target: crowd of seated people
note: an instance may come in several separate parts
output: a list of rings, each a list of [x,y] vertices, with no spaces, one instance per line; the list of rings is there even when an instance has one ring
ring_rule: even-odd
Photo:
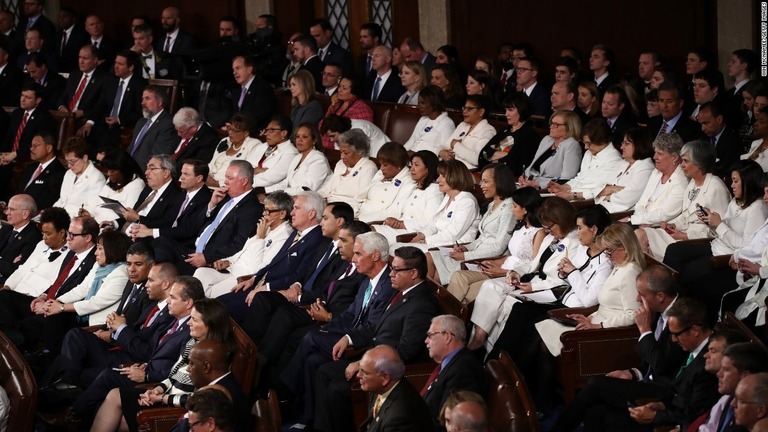
[[[64,7],[57,28],[42,12],[42,0],[26,0],[16,36],[0,35],[0,98],[11,114],[0,112],[0,185],[6,222],[0,230],[0,329],[21,349],[39,380],[42,421],[97,431],[139,430],[135,413],[146,407],[188,407],[177,430],[190,430],[202,422],[249,431],[249,398],[273,388],[284,402],[285,428],[331,432],[407,423],[414,430],[461,430],[465,423],[487,424],[485,362],[507,352],[521,371],[542,418],[555,430],[650,430],[655,426],[680,426],[682,430],[735,430],[759,424],[768,411],[765,349],[714,324],[734,315],[753,334],[765,335],[768,288],[768,91],[763,80],[751,80],[758,58],[750,49],[733,51],[725,76],[705,48],[687,52],[685,76],[679,79],[654,51],[640,52],[637,71],[623,76],[614,68],[615,52],[603,43],[592,46],[583,71],[577,48],[562,49],[553,72],[547,72],[530,44],[502,44],[497,57],[480,56],[467,72],[455,47],[445,44],[431,53],[413,36],[392,48],[383,45],[380,25],[364,24],[359,36],[364,55],[357,61],[333,40],[332,25],[322,18],[289,38],[288,57],[274,15],[259,16],[256,33],[245,36],[234,17],[223,17],[214,50],[236,43],[264,52],[227,58],[220,76],[187,83],[186,96],[174,101],[154,79],[186,79],[185,56],[200,47],[173,6],[161,11],[162,33],[155,35],[147,17],[135,18],[129,50],[103,35],[103,22],[92,14],[80,24],[74,11]],[[639,334],[636,349],[645,364],[591,379],[569,404],[562,398],[557,367],[564,333],[635,327]],[[235,323],[261,354],[261,374],[253,395],[246,396],[231,368]],[[435,286],[472,310],[466,323],[439,304]],[[353,421],[357,386],[374,396],[363,425]],[[408,365],[424,363],[437,368],[421,389],[408,380]],[[71,114],[72,136],[57,137],[57,121]],[[548,314],[560,308],[583,308],[563,319]]]

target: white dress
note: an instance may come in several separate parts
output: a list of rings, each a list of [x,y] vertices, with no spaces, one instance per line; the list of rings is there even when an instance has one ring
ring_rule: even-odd
[[[399,215],[394,217],[404,222],[406,229],[398,229],[383,225],[373,225],[374,230],[380,233],[386,237],[389,244],[395,243],[396,236],[407,233],[416,231],[418,227],[426,225],[436,215],[444,196],[435,182],[423,190],[416,188],[405,201],[399,211]]]
[[[316,149],[312,149],[306,156],[306,158],[302,161],[303,154],[296,154],[291,161],[288,169],[286,178],[279,182],[273,185],[265,187],[265,191],[268,193],[281,190],[291,195],[296,195],[304,190],[305,187],[313,191],[318,191],[332,173],[326,156],[320,151]]]
[[[425,116],[422,116],[417,123],[412,134],[404,146],[407,150],[415,152],[426,150],[430,151],[437,155],[440,150],[449,149],[448,145],[450,136],[455,131],[455,125],[453,121],[446,112],[442,112],[436,119],[432,120]]]
[[[634,263],[628,265],[616,266],[598,293],[598,310],[590,316],[590,322],[595,323],[600,323],[606,328],[626,326],[632,324],[639,305],[637,301],[636,277],[643,269],[638,265]],[[565,332],[574,330],[573,327],[566,326],[551,319],[547,319],[540,322],[535,325],[543,341],[553,356],[559,356],[562,349],[562,344],[560,340],[560,335]]]
[[[362,194],[358,197],[361,202],[360,207],[356,209],[356,217],[360,220],[369,223],[373,221],[381,221],[389,217],[396,217],[399,213],[400,208],[416,187],[416,183],[412,179],[410,175],[410,171],[408,167],[403,167],[397,175],[390,180],[385,180],[383,174],[380,169],[374,176],[371,181],[370,187]]]
[[[655,170],[652,158],[647,158],[641,160],[635,161],[631,166],[625,161],[621,164],[612,172],[604,172],[608,177],[604,179],[604,185],[611,185],[622,186],[623,189],[612,194],[608,198],[604,197],[595,198],[595,203],[603,206],[611,213],[615,213],[627,211],[634,208],[649,181],[650,176]]]
[[[209,164],[209,175],[221,185],[223,185],[227,167],[232,160],[246,160],[254,166],[258,164],[258,159],[253,160],[257,149],[267,145],[256,138],[246,137],[242,145],[236,153],[230,156],[226,154],[227,150],[231,145],[229,138],[224,139],[219,145],[219,147],[224,147],[222,151],[218,151],[218,146]],[[226,148],[221,144],[225,142]]]
[[[358,207],[360,203],[358,198],[369,186],[373,177],[379,168],[367,157],[361,157],[359,161],[351,168],[348,167],[340,160],[336,165],[333,173],[318,192],[329,202],[334,202],[338,201],[345,202],[354,209]]]

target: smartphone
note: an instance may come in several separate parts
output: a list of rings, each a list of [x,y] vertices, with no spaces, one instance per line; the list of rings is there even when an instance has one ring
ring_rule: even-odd
[[[708,216],[708,214],[704,208],[701,205],[697,204],[697,208],[696,212],[700,217],[704,217]]]

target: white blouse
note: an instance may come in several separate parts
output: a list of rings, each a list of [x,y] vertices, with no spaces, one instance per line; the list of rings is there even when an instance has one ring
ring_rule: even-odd
[[[444,197],[437,215],[428,225],[420,230],[425,236],[425,243],[431,245],[452,245],[456,242],[463,243],[470,242],[476,238],[479,221],[479,209],[478,204],[473,194],[462,191],[452,201],[448,195]]]
[[[373,177],[378,169],[375,164],[367,157],[361,157],[359,161],[351,168],[347,167],[341,160],[336,164],[333,174],[327,180],[323,186],[318,192],[329,202],[340,201],[348,203],[354,209],[358,207],[360,203],[358,196],[366,190],[369,186]]]
[[[624,187],[619,191],[615,192],[608,197],[600,197],[595,199],[595,203],[603,206],[611,213],[616,213],[631,210],[639,200],[641,195],[649,182],[649,179],[655,168],[652,158],[645,158],[647,159],[637,160],[630,166],[628,162],[624,161],[612,172],[606,171],[603,179],[604,185],[614,185]]]
[[[514,231],[509,241],[507,248],[509,253],[501,267],[502,269],[507,270],[517,269],[520,274],[524,274],[529,272],[531,263],[534,257],[533,250],[535,236],[543,228],[530,226],[524,226]]]
[[[291,141],[287,141],[277,144],[272,153],[268,153],[270,146],[260,146],[254,150],[254,168],[258,167],[261,161],[261,167],[267,170],[253,176],[253,187],[264,187],[271,186],[285,180],[288,174],[289,167],[293,159],[298,153],[296,148]]]
[[[358,197],[361,202],[360,206],[356,211],[357,218],[365,222],[380,221],[390,217],[396,217],[405,200],[408,198],[416,187],[416,183],[412,179],[410,175],[410,171],[408,167],[403,167],[394,178],[388,181],[384,180],[384,176],[381,170],[376,173],[371,181],[371,185],[366,192]]]
[[[331,174],[331,170],[326,156],[320,150],[312,149],[306,156],[306,158],[302,161],[303,154],[296,154],[291,161],[288,169],[286,178],[279,182],[273,185],[265,187],[265,191],[269,193],[281,190],[291,195],[296,195],[302,191],[304,186],[313,191],[317,191]]]
[[[119,201],[125,208],[133,208],[145,186],[145,182],[140,178],[137,177],[127,184],[118,190],[114,190],[107,184],[104,185],[99,193],[90,197],[85,208],[97,222],[101,223],[105,221],[117,221],[118,215],[113,211],[99,206],[105,202],[100,198],[101,196]]]
[[[478,158],[480,153],[485,146],[496,134],[496,130],[486,119],[482,119],[470,132],[469,130],[471,126],[464,122],[460,123],[456,128],[448,141],[448,145],[454,140],[459,140],[452,150],[455,154],[455,158],[465,164],[468,169],[476,169],[478,165]]]
[[[409,151],[417,152],[423,150],[431,151],[437,155],[441,149],[449,149],[448,145],[450,136],[454,131],[456,127],[454,123],[447,113],[443,111],[436,119],[432,120],[426,116],[422,116],[417,123],[412,134],[404,146]]]
[[[631,217],[631,223],[635,225],[648,224],[654,224],[671,220],[680,214],[682,201],[688,182],[680,166],[677,166],[667,182],[662,184],[661,181],[663,175],[658,169],[654,169],[638,201],[635,206],[634,213]]]
[[[246,160],[254,166],[258,164],[258,159],[254,159],[257,149],[267,145],[259,140],[251,137],[246,137],[242,145],[239,149],[236,154],[230,156],[226,154],[227,150],[231,145],[231,141],[228,137],[221,141],[226,144],[226,148],[222,151],[216,151],[209,163],[209,175],[221,185],[223,185],[227,167],[232,160]]]
[[[765,222],[768,217],[768,209],[762,199],[758,198],[749,206],[744,210],[737,204],[735,199],[731,200],[725,213],[722,217],[722,221],[715,230],[716,238],[712,240],[711,245],[712,255],[730,255],[737,249],[741,248],[747,244],[757,231]]]

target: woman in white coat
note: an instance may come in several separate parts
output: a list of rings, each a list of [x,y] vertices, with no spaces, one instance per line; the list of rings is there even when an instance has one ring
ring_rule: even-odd
[[[398,216],[403,205],[416,187],[416,182],[412,179],[408,165],[409,158],[406,150],[401,144],[394,142],[389,142],[380,149],[377,157],[381,167],[374,176],[369,187],[366,192],[358,197],[361,204],[359,208],[355,209],[357,219],[365,222],[382,221],[389,217]]]
[[[581,145],[577,141],[581,136],[581,123],[578,115],[571,111],[557,111],[550,117],[549,126],[550,134],[542,139],[531,164],[525,171],[518,181],[522,186],[529,186],[537,188],[545,188],[551,181],[568,180],[576,176],[579,170],[582,157]]]
[[[290,223],[290,215],[293,205],[293,198],[285,192],[278,191],[268,195],[264,201],[264,210],[263,215],[256,227],[256,234],[247,240],[242,250],[229,257],[214,261],[211,267],[199,267],[193,275],[201,281],[207,297],[214,298],[230,292],[237,283],[238,277],[255,273],[272,261],[293,230]]]
[[[438,155],[443,161],[455,158],[463,163],[470,169],[477,169],[479,155],[485,146],[496,134],[496,129],[485,119],[489,103],[489,99],[482,95],[469,95],[462,108],[463,122],[458,125],[449,139],[448,148],[439,151]]]
[[[313,191],[318,191],[331,174],[331,170],[327,159],[321,148],[320,134],[316,127],[308,123],[303,123],[297,127],[295,138],[298,154],[294,156],[289,165],[286,178],[276,184],[265,187],[265,191],[269,193],[282,190],[291,195],[295,195],[302,191],[306,188]]]
[[[442,149],[446,149],[451,135],[455,129],[455,124],[445,110],[445,96],[438,86],[430,85],[421,90],[418,97],[418,103],[417,107],[422,117],[418,121],[411,135],[404,145],[409,152],[417,152],[421,150],[428,150],[437,155]]]
[[[370,185],[371,181],[377,170],[376,164],[368,158],[370,146],[368,137],[359,129],[354,128],[338,136],[340,155],[340,160],[336,165],[333,173],[318,192],[329,202],[340,201],[345,202],[355,209],[360,205],[359,197]]]
[[[653,159],[654,151],[651,136],[647,129],[637,127],[629,129],[625,134],[621,147],[621,154],[624,161],[612,172],[604,172],[604,187],[595,198],[595,203],[603,206],[611,213],[617,213],[631,210],[635,206],[649,181],[650,177],[654,170],[654,163]]]
[[[258,163],[258,159],[254,159],[256,150],[266,145],[259,140],[248,135],[252,127],[252,120],[247,116],[240,113],[235,113],[229,120],[226,125],[228,137],[221,141],[218,145],[209,163],[209,176],[206,181],[206,185],[213,188],[223,186],[226,170],[232,160],[239,159],[246,160],[254,166]]]
[[[514,177],[511,170],[505,165],[493,163],[485,166],[481,174],[481,181],[480,186],[485,198],[491,201],[479,224],[479,235],[477,239],[465,245],[455,244],[448,253],[448,248],[427,253],[428,276],[444,285],[450,281],[453,273],[461,269],[461,261],[495,257],[503,253],[511,236],[514,219],[512,208],[513,204],[511,196],[514,191]]]
[[[290,140],[293,127],[291,120],[287,116],[278,115],[273,118],[264,130],[266,146],[261,146],[254,151],[253,160],[254,172],[253,187],[265,187],[274,185],[282,181],[287,177],[290,164],[298,152],[296,148]]]
[[[426,225],[436,215],[444,196],[436,182],[438,175],[438,157],[430,151],[423,150],[415,153],[411,156],[410,177],[415,182],[416,187],[398,210],[396,216],[388,217],[380,224],[372,225],[374,230],[385,236],[390,244],[396,243],[395,236],[416,231],[418,227]]]
[[[670,244],[682,240],[705,238],[710,236],[710,228],[698,217],[702,207],[719,214],[724,214],[730,200],[730,192],[720,178],[711,173],[715,163],[715,152],[710,143],[703,141],[693,141],[684,145],[681,151],[682,162],[681,167],[684,173],[690,180],[682,199],[681,212],[678,216],[670,220],[661,222],[658,227],[641,227],[636,230],[636,234],[644,252],[649,252],[662,261],[667,248]]]
[[[105,202],[101,197],[116,200],[126,208],[130,208],[135,205],[141,192],[145,186],[143,170],[133,158],[126,151],[115,149],[107,152],[101,163],[106,170],[108,180],[99,193],[88,198],[88,203],[79,212],[79,216],[90,216],[100,223],[107,221],[115,221],[120,217],[112,210],[99,206]]]
[[[48,300],[45,305],[46,317],[65,313],[76,314],[79,321],[86,325],[101,325],[105,323],[108,315],[116,310],[128,280],[128,276],[125,261],[127,251],[131,243],[130,239],[120,231],[107,231],[98,236],[95,252],[96,263],[80,284],[68,292],[55,299]],[[46,332],[61,332],[62,336],[67,329],[50,329],[46,328]],[[48,319],[45,327],[51,327]]]
[[[748,152],[741,155],[740,159],[747,159],[756,161],[760,164],[764,172],[768,172],[768,144],[768,107],[762,107],[756,112],[753,128],[754,135],[757,139],[753,141]]]
[[[88,145],[82,137],[72,137],[67,141],[62,150],[68,169],[63,178],[60,191],[60,197],[52,207],[60,207],[65,209],[71,217],[76,217],[81,209],[86,205],[92,197],[98,195],[106,182],[105,177],[88,158]]]
[[[410,243],[395,243],[390,246],[390,250],[393,251],[402,246],[414,246],[426,251],[432,247],[445,246],[451,246],[457,243],[468,243],[476,238],[479,221],[479,209],[477,201],[472,192],[475,186],[473,176],[462,162],[454,160],[440,162],[446,167],[437,180],[441,192],[446,193],[435,217],[419,228]]]

